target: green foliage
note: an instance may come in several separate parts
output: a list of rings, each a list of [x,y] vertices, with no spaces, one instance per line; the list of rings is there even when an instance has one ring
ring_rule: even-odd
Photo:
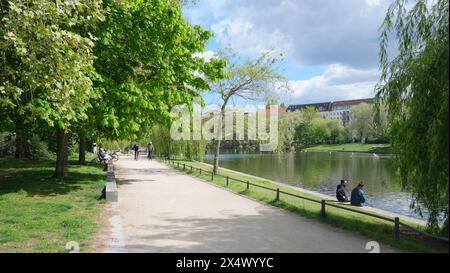
[[[366,142],[367,138],[374,135],[374,113],[373,108],[370,104],[363,103],[352,107],[350,112],[352,117],[351,128],[356,135],[357,135],[357,139],[361,141],[362,143]]]
[[[304,122],[308,123],[312,123],[313,120],[320,118],[320,112],[314,107],[307,107],[306,109],[302,109],[300,112],[301,117]]]
[[[322,143],[329,140],[331,137],[331,130],[327,121],[320,116],[319,112],[316,108],[312,107],[308,107],[308,108],[301,110],[300,113],[301,120],[295,128],[295,139],[298,143],[308,145],[316,143]]]
[[[102,93],[101,100],[92,101],[95,107],[92,117],[91,127],[101,131],[106,136],[116,138],[135,138],[143,128],[149,127],[156,122],[163,124],[170,123],[170,108],[179,104],[192,105],[193,98],[198,96],[201,91],[209,90],[209,86],[206,80],[215,81],[221,74],[221,69],[225,63],[216,60],[206,61],[194,54],[205,50],[205,45],[212,34],[198,26],[193,27],[183,18],[180,5],[171,0],[133,1],[110,0],[105,3],[107,11],[106,21],[97,28],[96,35],[99,40],[94,51],[96,56],[95,67],[100,76],[95,83],[96,89]]]
[[[391,132],[391,137],[393,148],[398,154],[397,160],[400,175],[404,188],[412,192],[415,198],[413,205],[420,211],[422,203],[429,212],[429,225],[431,229],[437,230],[440,216],[448,222],[449,204],[449,163],[448,159],[449,143],[449,37],[449,0],[425,1],[415,1],[414,5],[409,5],[411,1],[397,0],[390,7],[382,26],[380,55],[382,71],[382,77],[377,89],[377,95],[378,103],[385,103],[388,110],[388,120]],[[398,55],[393,58],[388,55],[389,39],[394,31],[398,47]]]
[[[339,120],[332,119],[327,121],[327,125],[330,131],[330,142],[335,143],[341,143],[345,141],[345,130],[344,126],[340,120]]]
[[[324,119],[317,119],[312,122],[312,129],[314,133],[314,140],[315,138],[316,142],[320,142],[322,143],[329,140],[331,136],[331,131],[328,125],[328,122]]]
[[[102,19],[100,1],[79,0],[77,4],[71,4],[67,1],[16,0],[7,2],[1,1],[0,12],[2,16],[0,23],[0,83],[0,108],[4,113],[6,119],[22,122],[31,123],[37,119],[46,121],[49,125],[64,128],[77,121],[86,118],[86,110],[89,106],[88,100],[95,95],[93,91],[91,78],[94,73],[92,48],[94,44],[94,38],[89,35],[82,35],[80,30]]]
[[[277,149],[279,151],[290,151],[294,149],[295,131],[295,126],[301,122],[301,116],[297,113],[288,112],[280,113],[278,125],[279,129],[279,143]]]

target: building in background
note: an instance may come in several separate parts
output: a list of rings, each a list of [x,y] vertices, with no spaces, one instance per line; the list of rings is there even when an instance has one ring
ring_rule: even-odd
[[[364,103],[373,104],[374,100],[372,97],[368,99],[364,99],[350,100],[330,102],[318,103],[308,104],[294,105],[290,105],[286,110],[286,112],[294,112],[311,107],[316,108],[321,114],[323,118],[328,119],[334,119],[341,120],[345,124],[351,122],[351,118],[350,111],[352,107]]]

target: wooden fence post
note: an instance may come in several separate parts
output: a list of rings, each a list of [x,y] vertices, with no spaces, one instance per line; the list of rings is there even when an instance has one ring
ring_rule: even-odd
[[[279,201],[280,199],[280,190],[281,189],[277,188],[276,193],[276,201]]]
[[[248,184],[246,186],[247,190],[249,190],[250,186],[250,185],[249,181],[245,182]]]
[[[211,181],[214,181],[214,172],[211,172]]]
[[[323,200],[321,202],[321,216],[324,217],[326,216],[326,202],[327,201]]]
[[[199,172],[200,170],[200,177],[202,174],[202,169],[200,167]]]
[[[398,241],[400,238],[400,221],[399,217],[395,217],[394,226],[395,224],[394,229],[394,236],[396,241]]]
[[[229,184],[229,176],[227,176],[226,179],[226,185],[228,188]]]

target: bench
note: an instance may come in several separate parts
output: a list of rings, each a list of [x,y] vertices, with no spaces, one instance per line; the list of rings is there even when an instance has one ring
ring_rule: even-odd
[[[117,202],[118,200],[118,190],[115,177],[114,168],[112,161],[113,160],[109,160],[107,163],[107,180],[105,190],[105,196],[107,201],[112,202]]]

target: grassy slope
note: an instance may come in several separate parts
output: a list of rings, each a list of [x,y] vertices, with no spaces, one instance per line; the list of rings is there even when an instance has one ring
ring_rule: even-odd
[[[96,201],[105,183],[105,175],[98,164],[89,164],[85,166],[79,166],[72,164],[69,169],[70,177],[63,181],[52,178],[54,167],[53,161],[0,160],[0,252],[64,252],[66,243],[70,241],[79,242],[81,251],[89,246],[89,241],[98,228],[97,217],[101,210],[103,201]]]
[[[391,153],[390,145],[388,144],[384,144],[378,145],[375,148],[373,144],[351,143],[348,144],[323,145],[314,146],[306,149],[306,150],[315,151],[322,151],[351,152],[370,153],[387,154]]]
[[[320,215],[320,204],[318,204],[281,194],[280,201],[275,201],[275,193],[270,191],[253,187],[247,190],[245,184],[230,180],[229,189],[240,194],[244,195],[271,205],[283,208],[303,216],[318,219],[348,230],[355,231],[374,240],[388,244],[403,251],[420,252],[448,252],[448,246],[433,244],[419,240],[415,236],[403,234],[400,241],[393,240],[393,224],[385,221],[362,215],[330,207],[327,207],[327,217],[323,219]],[[317,200],[317,197],[300,192],[288,187],[282,187],[266,181],[238,174],[224,170],[220,170],[219,174],[223,176],[228,176],[255,184],[275,189],[278,188],[282,191],[315,199]],[[211,174],[204,174],[200,175],[197,169],[191,172],[189,167],[184,171],[191,175],[202,179],[211,183]],[[211,167],[195,162],[178,161],[204,170],[211,171]],[[220,186],[226,186],[226,178],[218,176],[216,176],[213,183]],[[182,164],[179,169],[182,170]],[[416,226],[414,224],[409,225]]]

